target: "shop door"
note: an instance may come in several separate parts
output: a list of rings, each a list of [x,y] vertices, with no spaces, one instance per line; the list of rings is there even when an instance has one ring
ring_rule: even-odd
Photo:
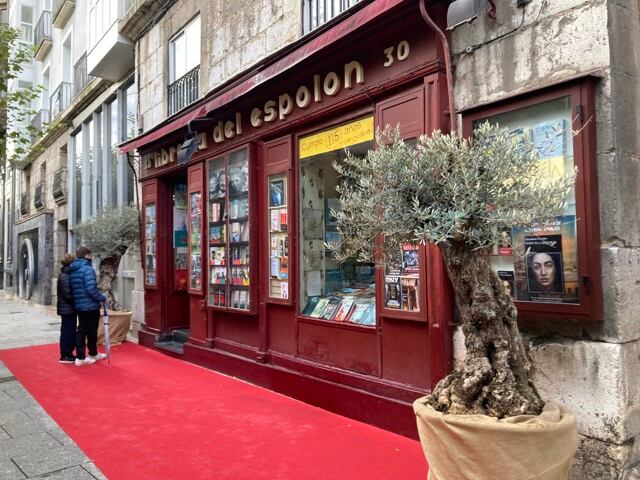
[[[187,183],[186,174],[168,179],[166,192],[170,198],[168,203],[170,207],[169,224],[171,234],[166,237],[166,241],[170,243],[167,249],[170,253],[167,268],[167,290],[168,295],[167,312],[167,321],[166,330],[170,331],[179,328],[189,328],[189,320],[188,277],[187,270],[188,248],[188,230]]]

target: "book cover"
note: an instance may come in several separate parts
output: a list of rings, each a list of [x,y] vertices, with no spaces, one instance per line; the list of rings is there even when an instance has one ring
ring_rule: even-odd
[[[543,122],[534,126],[533,131],[533,144],[537,151],[539,159],[543,159],[560,156],[564,155],[565,133],[564,119],[559,119]]]
[[[282,257],[279,257],[280,264],[278,276],[279,279],[288,279],[288,257],[284,256],[280,256]]]
[[[515,290],[514,286],[515,278],[514,271],[507,271],[499,270],[497,272],[499,279],[500,277],[502,287],[505,293],[514,299],[514,294]]]
[[[231,242],[240,242],[241,240],[240,228],[240,224],[236,222],[230,224],[231,226]]]
[[[280,214],[278,210],[272,210],[270,211],[270,215],[271,231],[274,232],[279,232],[281,228]]]
[[[335,316],[339,308],[341,303],[340,299],[336,298],[331,298],[324,311],[321,318],[328,320],[332,320]]]
[[[359,302],[354,305],[353,310],[351,316],[348,320],[354,323],[361,323],[362,319],[370,305],[370,302]]]
[[[376,321],[376,318],[375,303],[371,302],[368,306],[367,310],[364,313],[361,319],[360,323],[363,325],[375,325]]]
[[[399,277],[395,276],[385,276],[385,304],[387,308],[397,309],[401,308],[401,295]]]
[[[279,257],[271,257],[270,262],[270,276],[276,278],[280,277],[279,276],[280,268],[280,261]]]
[[[303,315],[309,315],[311,314],[321,298],[318,296],[312,296],[314,297],[309,297],[307,304],[302,312]]]
[[[401,277],[401,287],[402,309],[406,311],[419,311],[418,290],[418,285],[419,279],[416,277]]]
[[[290,298],[289,297],[289,291],[288,282],[282,282],[281,285],[281,298],[286,299]]]
[[[320,298],[310,315],[311,317],[315,317],[318,318],[322,316],[326,307],[329,303],[329,299],[327,298]]]
[[[287,221],[288,223],[287,217],[288,217],[286,208],[282,208],[284,209],[280,209],[280,231],[285,232],[287,231]]]
[[[407,244],[403,244],[402,249],[402,255],[403,269],[404,273],[419,273],[419,251],[417,245]]]
[[[344,300],[340,305],[340,306],[334,317],[334,321],[346,321],[350,314],[354,306],[354,300]]]
[[[524,244],[526,255],[526,259],[525,266],[527,275],[528,293],[564,293],[562,249],[562,235],[533,235],[524,237]]]

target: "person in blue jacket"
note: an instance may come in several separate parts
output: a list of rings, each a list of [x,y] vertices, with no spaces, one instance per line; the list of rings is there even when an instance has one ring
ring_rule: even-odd
[[[73,296],[74,307],[78,316],[78,325],[76,335],[76,354],[75,365],[80,366],[94,363],[107,357],[104,353],[97,353],[97,334],[100,315],[100,303],[106,301],[107,297],[98,290],[95,272],[91,262],[92,255],[89,248],[82,246],[76,250],[76,258],[69,267],[71,288]],[[86,356],[85,348],[88,348],[88,356]]]
[[[60,346],[60,363],[75,363],[75,358],[73,354],[75,346],[75,339],[77,320],[70,283],[69,272],[69,266],[75,258],[72,254],[66,253],[61,261],[62,266],[57,283],[57,312],[61,319]]]

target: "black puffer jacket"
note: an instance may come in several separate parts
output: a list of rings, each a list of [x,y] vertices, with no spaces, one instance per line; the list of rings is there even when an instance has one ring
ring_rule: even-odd
[[[66,315],[75,313],[72,293],[70,284],[69,267],[65,266],[61,268],[61,272],[59,275],[57,283],[57,311],[58,315]]]

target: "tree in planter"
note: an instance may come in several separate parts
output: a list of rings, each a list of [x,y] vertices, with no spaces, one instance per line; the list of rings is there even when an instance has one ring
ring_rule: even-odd
[[[367,152],[366,159],[348,155],[344,163],[334,165],[342,179],[340,187],[340,211],[334,212],[342,238],[340,245],[330,245],[339,260],[355,257],[362,261],[374,261],[385,266],[397,256],[398,246],[407,243],[433,243],[440,248],[452,283],[466,345],[466,358],[458,368],[440,381],[427,401],[437,411],[453,414],[482,414],[500,418],[526,414],[539,415],[544,405],[531,380],[530,365],[517,324],[517,310],[489,263],[489,252],[505,229],[546,223],[561,212],[575,178],[573,174],[551,181],[542,177],[533,146],[514,143],[507,130],[494,129],[485,123],[476,132],[473,142],[438,132],[420,139],[416,148],[403,142],[397,133],[388,129],[377,134],[378,149]]]
[[[100,258],[98,288],[108,297],[107,306],[113,310],[121,310],[122,308],[115,298],[112,289],[113,283],[117,276],[120,262],[122,257],[129,249],[138,245],[140,236],[140,225],[139,210],[133,206],[115,207],[111,206],[105,208],[99,215],[77,226],[74,230],[80,237],[82,244],[88,247],[94,255]]]

